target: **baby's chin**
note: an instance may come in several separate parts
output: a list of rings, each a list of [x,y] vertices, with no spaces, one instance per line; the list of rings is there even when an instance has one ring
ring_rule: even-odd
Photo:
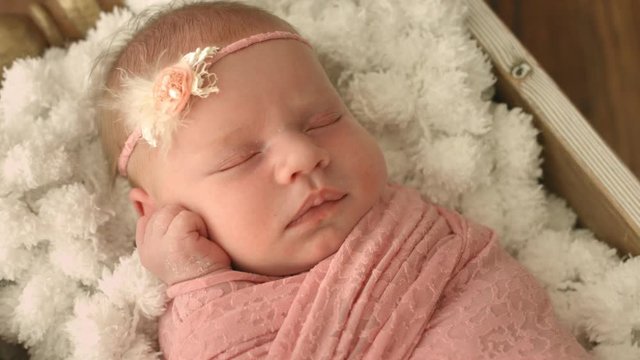
[[[232,268],[235,270],[269,276],[279,276],[277,277],[292,276],[309,271],[324,260],[326,260],[338,251],[333,252],[328,254],[322,258],[315,261],[300,263],[295,263],[288,261],[283,261],[282,263],[274,264],[267,266],[240,266],[237,264],[232,264]]]
[[[293,266],[290,264],[283,264],[279,266],[263,267],[242,267],[234,265],[232,269],[239,271],[262,275],[269,276],[281,277],[292,276],[306,272],[310,270],[320,262],[317,263],[304,265],[304,266],[297,265]]]
[[[320,239],[323,241],[315,241],[311,246],[300,249],[297,253],[290,254],[281,257],[280,261],[275,262],[271,261],[267,264],[241,264],[233,261],[232,266],[234,270],[269,276],[290,276],[309,271],[314,267],[323,261],[326,260],[336,253],[346,238],[346,235],[341,235],[332,239],[326,238]]]
[[[298,235],[285,241],[291,241],[288,246],[261,259],[257,258],[245,263],[240,263],[232,256],[234,270],[270,276],[290,276],[305,272],[310,270],[323,261],[327,260],[338,251],[350,233],[372,208],[382,200],[391,195],[391,189],[385,182],[375,194],[370,197],[367,202],[361,202],[358,211],[351,211],[347,212],[337,220],[326,223],[311,233],[302,237]],[[292,243],[297,244],[291,247]]]

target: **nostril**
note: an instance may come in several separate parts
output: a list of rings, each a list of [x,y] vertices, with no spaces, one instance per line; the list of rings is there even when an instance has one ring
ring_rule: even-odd
[[[299,170],[298,172],[295,172],[291,174],[290,179],[292,181],[296,180],[299,176],[300,174]]]
[[[324,152],[323,153],[318,162],[316,165],[316,167],[318,167],[323,168],[328,166],[330,162],[328,153]]]

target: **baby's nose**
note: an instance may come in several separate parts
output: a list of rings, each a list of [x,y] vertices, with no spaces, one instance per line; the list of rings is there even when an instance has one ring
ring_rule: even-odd
[[[286,184],[290,183],[301,175],[308,175],[317,169],[322,169],[329,165],[330,161],[330,156],[329,152],[312,141],[312,139],[303,133],[298,133],[291,132],[287,133],[281,133],[277,142],[277,146],[275,166],[275,176],[277,183]]]

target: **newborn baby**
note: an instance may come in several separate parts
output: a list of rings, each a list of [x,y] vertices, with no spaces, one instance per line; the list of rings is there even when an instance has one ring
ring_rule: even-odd
[[[513,359],[580,359],[588,356],[571,335],[558,324],[544,291],[533,278],[498,246],[492,231],[467,221],[458,214],[425,202],[416,191],[388,183],[384,158],[373,138],[353,117],[330,82],[310,45],[286,22],[262,10],[239,4],[222,2],[190,5],[165,12],[148,22],[116,56],[107,77],[103,111],[100,116],[102,141],[113,172],[128,177],[132,187],[129,197],[139,215],[135,239],[142,264],[168,285],[170,303],[160,322],[160,346],[167,359],[252,358],[419,358],[442,359],[498,358]]]

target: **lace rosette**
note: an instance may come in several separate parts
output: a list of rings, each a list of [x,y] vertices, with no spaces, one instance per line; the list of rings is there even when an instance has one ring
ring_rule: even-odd
[[[209,62],[218,51],[219,47],[211,46],[196,50],[183,56],[179,62],[161,70],[152,81],[141,79],[127,79],[123,82],[126,90],[123,98],[132,105],[126,107],[130,113],[126,118],[129,122],[128,126],[133,129],[139,129],[142,138],[152,147],[157,147],[159,142],[170,142],[171,135],[177,126],[192,95],[205,98],[212,93],[218,93],[217,76],[213,73],[208,71]]]

